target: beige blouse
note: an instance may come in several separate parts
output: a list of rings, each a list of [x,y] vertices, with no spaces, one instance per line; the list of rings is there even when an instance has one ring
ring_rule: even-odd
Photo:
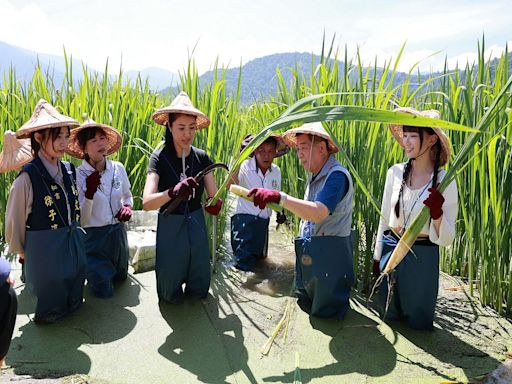
[[[393,165],[388,171],[382,201],[382,205],[381,210],[383,217],[381,217],[378,229],[374,254],[374,260],[380,260],[383,246],[382,242],[384,231],[397,227],[404,228],[408,228],[424,206],[423,201],[431,194],[428,190],[431,186],[431,180],[428,185],[415,190],[410,189],[408,186],[404,186],[400,207],[400,217],[396,217],[394,210],[395,205],[398,199],[399,192],[402,181],[405,163]],[[455,225],[458,207],[457,208],[458,195],[456,183],[452,181],[442,194],[445,199],[442,207],[443,213],[438,233],[432,220],[428,221],[421,230],[420,235],[427,236],[431,242],[441,246],[447,246],[451,244],[455,237]],[[446,176],[446,171],[441,169],[438,174],[439,183]]]

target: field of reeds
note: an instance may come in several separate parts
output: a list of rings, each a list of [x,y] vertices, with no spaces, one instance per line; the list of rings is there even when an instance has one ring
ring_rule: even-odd
[[[321,61],[312,61],[312,75],[307,78],[295,69],[276,68],[277,97],[249,105],[240,104],[239,93],[227,94],[224,69],[214,67],[217,77],[209,84],[199,84],[199,77],[193,59],[181,74],[179,90],[187,91],[195,105],[210,117],[212,125],[196,135],[195,145],[206,150],[214,160],[232,164],[237,156],[241,139],[247,132],[256,133],[273,121],[291,105],[302,98],[315,94],[336,93],[316,100],[317,105],[346,105],[391,110],[397,106],[413,106],[420,109],[439,109],[444,120],[476,128],[485,121],[482,132],[467,150],[468,155],[457,170],[456,176],[459,192],[459,212],[455,244],[442,252],[442,269],[450,274],[464,277],[484,304],[492,306],[502,313],[510,314],[512,307],[512,129],[512,94],[507,81],[510,75],[508,51],[498,60],[486,60],[483,43],[478,46],[478,62],[458,69],[441,71],[426,78],[414,66],[403,81],[397,82],[395,76],[402,51],[382,68],[362,65],[359,55],[353,58],[348,57],[346,51],[341,52],[322,46]],[[16,78],[16,72],[13,68],[5,74],[0,93],[0,130],[16,130],[29,118],[34,106],[40,98],[45,98],[65,113],[81,121],[89,117],[117,128],[123,133],[124,146],[112,157],[125,163],[132,186],[136,208],[140,208],[149,154],[163,139],[163,128],[153,123],[150,118],[155,109],[169,104],[175,94],[161,95],[150,90],[146,82],[140,79],[130,82],[125,80],[121,71],[114,80],[84,69],[84,79],[75,85],[70,67],[62,84],[55,84],[51,75],[36,68],[30,84],[20,84]],[[388,132],[384,123],[353,120],[326,123],[342,147],[342,153],[336,156],[344,163],[353,165],[356,178],[353,222],[357,241],[354,257],[356,271],[360,281],[367,285],[370,280],[370,268],[379,215],[375,205],[379,206],[387,169],[394,163],[403,161],[403,152]],[[283,174],[283,190],[294,196],[303,196],[307,176],[293,152],[277,160]],[[10,184],[16,175],[12,174],[0,175],[0,214],[3,219]],[[456,156],[469,142],[471,133],[449,130]],[[230,219],[221,214],[218,224],[220,237]],[[290,69],[293,74],[291,82],[286,83],[281,73]],[[226,175],[218,170],[215,176],[219,185]],[[499,105],[487,114],[500,92]],[[244,79],[239,76],[238,91]],[[0,230],[3,235],[3,220],[0,220]],[[343,67],[333,58],[345,62]]]

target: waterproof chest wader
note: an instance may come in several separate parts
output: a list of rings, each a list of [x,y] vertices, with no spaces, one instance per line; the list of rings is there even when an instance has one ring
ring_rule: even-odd
[[[192,212],[183,214],[171,214],[165,217],[162,213],[158,214],[156,246],[156,263],[155,268],[157,283],[157,290],[159,298],[167,302],[173,303],[181,301],[184,295],[202,298],[207,296],[211,278],[210,265],[210,254],[207,230],[203,210],[199,209]],[[185,283],[185,290],[181,287]]]
[[[127,277],[129,249],[126,231],[123,223],[117,223],[100,227],[90,227],[85,229],[87,234],[85,238],[85,245],[88,265],[87,278],[88,284],[94,294],[99,297],[111,297],[113,294],[113,281],[124,281]]]
[[[56,183],[50,176],[38,157],[22,169],[30,175],[33,191],[33,200],[32,211],[27,221],[27,230],[25,236],[25,271],[27,284],[37,299],[35,314],[35,321],[53,321],[79,308],[83,300],[83,290],[87,267],[84,243],[84,230],[78,226],[79,211],[76,187],[70,176],[74,173],[74,168],[70,171],[60,162],[63,178],[64,188]]]
[[[86,274],[86,258],[84,246],[84,232],[76,223],[70,226],[51,230],[27,231],[25,239],[25,270],[27,282],[37,299],[35,314],[35,319],[42,321],[53,321],[79,308],[82,304],[84,283]]]
[[[412,248],[413,253],[409,252],[399,264],[391,275],[391,281],[393,281],[393,295],[386,314],[386,319],[393,320],[405,320],[411,328],[420,329],[432,329],[439,282],[439,247],[427,240],[420,240],[415,243]],[[379,288],[379,302],[380,312],[383,313],[388,294],[388,278],[385,278]],[[380,271],[384,269],[395,247],[385,242],[383,248],[380,264]]]
[[[295,289],[300,302],[310,307],[310,314],[318,317],[343,319],[349,307],[350,290],[354,281],[352,257],[352,250],[350,237],[329,236],[315,236],[310,238],[299,238],[295,239],[296,266]]]
[[[266,246],[268,239],[268,233],[269,219],[264,219],[254,215],[248,214],[235,214],[231,219],[231,244],[236,263],[239,269],[248,271],[253,270],[257,259],[266,257]]]

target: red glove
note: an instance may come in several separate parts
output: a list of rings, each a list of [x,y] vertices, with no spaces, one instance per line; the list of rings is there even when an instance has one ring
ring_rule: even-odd
[[[198,187],[198,183],[196,181],[193,177],[189,177],[176,184],[172,190],[170,188],[168,191],[169,197],[173,198],[177,198],[179,197],[183,199],[188,199],[193,193],[194,189]]]
[[[221,198],[218,198],[216,204],[214,205],[207,206],[205,207],[205,211],[209,213],[210,215],[217,216],[219,213],[222,207],[223,202]]]
[[[422,202],[430,208],[430,214],[431,218],[435,220],[439,218],[443,213],[442,206],[445,200],[442,195],[436,188],[432,187],[427,190],[431,193],[430,194],[427,199]]]
[[[89,175],[86,179],[86,186],[85,197],[90,200],[92,200],[101,182],[101,175],[100,177],[99,171],[95,171]]]
[[[123,222],[129,221],[131,219],[132,215],[132,210],[130,206],[128,205],[124,205],[118,212],[115,217],[120,221]]]
[[[260,188],[254,188],[250,190],[247,196],[249,197],[253,196],[253,201],[254,205],[259,207],[260,209],[264,209],[268,203],[279,203],[281,196],[279,191],[270,189]]]
[[[24,265],[25,260],[23,259],[25,258],[20,257],[19,256],[18,261],[21,265]]]

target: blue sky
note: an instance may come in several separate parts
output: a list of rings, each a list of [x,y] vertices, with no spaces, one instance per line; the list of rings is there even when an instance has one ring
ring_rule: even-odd
[[[186,1],[128,0],[0,0],[0,41],[39,52],[62,55],[64,45],[67,51],[97,69],[103,68],[107,58],[114,72],[121,64],[125,70],[159,67],[176,72],[185,66],[190,52],[195,48],[194,57],[200,72],[208,70],[216,58],[224,65],[235,66],[261,56],[278,52],[320,52],[324,30],[329,39],[336,33],[336,45],[342,49],[347,45],[349,54],[353,56],[358,46],[365,63],[371,63],[377,55],[381,64],[397,55],[401,45],[407,41],[405,53],[399,63],[399,69],[406,70],[422,59],[421,70],[439,69],[447,56],[451,66],[476,59],[477,40],[485,33],[488,56],[496,56],[502,52],[506,44],[512,49],[512,0],[424,0],[394,1],[374,0],[370,1],[322,0],[311,1],[293,0],[190,0]],[[433,53],[442,52],[429,58]]]

